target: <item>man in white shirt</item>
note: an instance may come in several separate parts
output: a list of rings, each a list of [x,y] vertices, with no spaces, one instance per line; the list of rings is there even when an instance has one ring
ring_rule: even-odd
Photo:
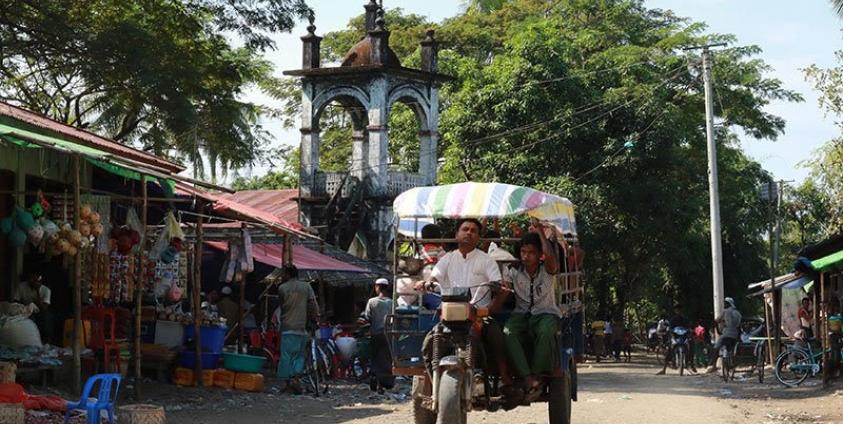
[[[43,284],[43,277],[41,273],[36,271],[30,271],[26,276],[26,281],[21,282],[18,286],[15,296],[14,301],[26,305],[35,304],[39,310],[32,317],[40,332],[43,343],[52,343],[52,317],[49,308],[51,301],[51,290]]]
[[[479,363],[484,369],[496,371],[502,382],[502,393],[507,391],[503,388],[511,386],[512,382],[506,359],[505,343],[501,326],[491,315],[497,313],[505,303],[508,293],[502,292],[495,294],[493,288],[486,284],[501,282],[500,270],[495,260],[477,248],[483,226],[477,219],[463,219],[458,223],[456,236],[458,248],[440,257],[431,275],[432,283],[421,282],[416,289],[426,287],[431,290],[431,284],[442,288],[457,287],[466,287],[470,289],[472,309],[485,308],[489,310],[489,316],[480,319],[483,324],[481,335],[484,357]],[[429,341],[427,336],[425,344]]]

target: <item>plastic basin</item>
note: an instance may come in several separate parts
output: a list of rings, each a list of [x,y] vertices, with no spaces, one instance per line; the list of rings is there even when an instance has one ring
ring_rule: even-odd
[[[248,373],[259,373],[262,369],[266,358],[257,356],[233,353],[229,352],[222,353],[224,368],[232,371]]]

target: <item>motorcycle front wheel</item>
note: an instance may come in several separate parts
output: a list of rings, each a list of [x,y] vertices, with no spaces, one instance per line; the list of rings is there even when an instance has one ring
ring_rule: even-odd
[[[443,372],[440,379],[437,396],[438,406],[436,424],[467,424],[467,410],[463,406],[462,398],[463,384],[463,378],[466,378],[465,373],[457,369],[450,369]]]

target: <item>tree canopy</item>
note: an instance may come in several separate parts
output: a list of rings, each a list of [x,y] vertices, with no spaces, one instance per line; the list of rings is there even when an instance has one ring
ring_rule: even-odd
[[[673,302],[686,305],[689,313],[698,316],[711,310],[711,264],[709,242],[708,193],[703,90],[700,57],[682,48],[710,42],[727,42],[730,47],[716,52],[713,74],[716,104],[726,294],[739,299],[747,284],[769,275],[765,266],[766,246],[761,237],[767,226],[767,208],[758,198],[758,187],[771,176],[742,152],[734,130],[771,141],[784,132],[785,120],[764,110],[771,100],[802,101],[801,95],[784,88],[780,81],[766,76],[769,67],[757,57],[761,50],[755,46],[740,46],[732,35],[708,33],[704,24],[676,16],[672,12],[647,8],[642,1],[513,0],[498,2],[466,2],[466,12],[437,24],[394,8],[387,12],[387,24],[392,33],[391,43],[405,66],[418,65],[418,42],[427,28],[435,28],[440,42],[440,72],[457,77],[442,90],[440,183],[470,180],[503,182],[535,187],[571,198],[576,204],[582,244],[586,247],[590,310],[604,314],[648,302],[652,310],[668,310]],[[325,57],[340,58],[362,34],[363,19],[356,16],[345,30],[325,35]],[[399,112],[390,117],[390,151],[419,145],[414,133],[393,129],[407,127]]]
[[[260,124],[260,117],[267,113],[266,108],[240,100],[245,90],[268,77],[272,68],[261,56],[262,51],[273,48],[270,33],[292,29],[295,19],[310,13],[303,0],[224,1],[219,0],[141,1],[83,0],[70,2],[59,0],[9,0],[0,5],[0,98],[72,125],[91,130],[128,144],[133,144],[162,156],[190,160],[202,171],[200,154],[206,155],[210,162],[212,178],[218,165],[222,170],[246,165],[257,159],[270,137]]]

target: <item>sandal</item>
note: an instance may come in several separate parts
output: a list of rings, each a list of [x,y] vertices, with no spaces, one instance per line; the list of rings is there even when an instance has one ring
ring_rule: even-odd
[[[532,402],[538,399],[542,392],[542,385],[540,380],[533,377],[527,377],[524,382],[525,386],[524,393],[524,400],[528,402]]]

